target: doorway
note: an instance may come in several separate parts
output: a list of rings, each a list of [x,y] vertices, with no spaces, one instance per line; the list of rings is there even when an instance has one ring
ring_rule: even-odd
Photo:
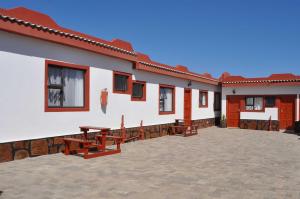
[[[241,97],[239,96],[227,96],[227,127],[239,127],[240,121],[240,103]]]
[[[184,117],[185,125],[191,125],[192,115],[192,100],[191,102],[192,96],[192,90],[188,88],[185,88],[184,91]]]
[[[280,96],[280,106],[279,110],[280,114],[279,113],[280,119],[279,117],[280,123],[280,129],[286,129],[290,130],[294,129],[295,113],[295,102],[296,96],[288,95],[284,95],[286,96]]]

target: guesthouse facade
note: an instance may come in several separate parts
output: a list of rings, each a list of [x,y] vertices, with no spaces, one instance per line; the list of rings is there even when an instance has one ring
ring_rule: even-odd
[[[215,125],[215,119],[220,117],[220,89],[218,79],[213,78],[207,74],[198,74],[190,72],[186,67],[178,65],[174,67],[152,61],[147,55],[135,52],[130,43],[120,40],[107,41],[60,27],[49,17],[43,14],[23,8],[18,8],[9,10],[1,9],[0,14],[0,83],[2,91],[1,95],[0,132],[0,151],[1,161],[58,152],[63,148],[62,137],[79,133],[79,125],[103,126],[116,130],[120,128],[122,115],[124,116],[125,127],[131,129],[139,126],[142,120],[145,127],[147,139],[167,134],[168,127],[174,123],[175,119],[185,119],[202,127]],[[128,130],[128,137],[135,133]]]
[[[295,126],[295,121],[299,121],[300,113],[299,109],[300,105],[299,95],[300,93],[300,77],[292,74],[274,74],[268,77],[256,78],[247,78],[239,76],[231,76],[228,74],[224,74],[222,80],[222,114],[227,118],[227,127],[263,130],[293,130]]]
[[[117,39],[108,41],[64,28],[55,23],[49,16],[24,8],[0,9],[0,81],[1,93],[0,100],[1,104],[0,121],[0,162],[60,152],[64,149],[63,136],[76,136],[79,132],[78,127],[82,125],[101,126],[108,127],[117,133],[120,128],[122,115],[127,129],[127,137],[133,136],[142,120],[145,128],[145,138],[152,138],[166,135],[170,126],[174,125],[175,119],[182,119],[201,128],[215,125],[220,119],[222,114],[227,120],[227,127],[251,128],[268,130],[291,129],[294,121],[299,120],[299,111],[300,77],[293,75],[271,76],[272,82],[258,82],[254,84],[246,82],[251,80],[243,78],[237,82],[236,76],[225,75],[217,79],[208,74],[199,74],[191,72],[187,67],[181,65],[171,66],[153,61],[148,55],[136,52],[130,43]]]

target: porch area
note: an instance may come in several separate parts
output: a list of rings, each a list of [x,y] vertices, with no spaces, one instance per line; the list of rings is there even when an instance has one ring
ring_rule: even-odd
[[[189,137],[168,136],[128,143],[122,146],[122,153],[114,155],[86,160],[76,156],[66,156],[61,153],[7,162],[0,164],[0,191],[2,191],[0,198],[41,198],[45,199],[74,198],[203,198],[252,198],[300,198],[300,137],[296,135],[270,131],[263,131],[240,129],[223,129],[215,127],[199,129],[198,135]]]

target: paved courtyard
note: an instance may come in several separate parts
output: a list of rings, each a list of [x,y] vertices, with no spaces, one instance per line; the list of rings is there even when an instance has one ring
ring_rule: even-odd
[[[247,198],[256,199],[291,198],[300,199],[300,139],[296,135],[273,132],[256,131],[235,129],[221,129],[213,127],[199,130],[200,135],[185,138],[173,136],[169,136],[148,140],[130,143],[123,145],[121,154],[87,160],[74,156],[65,156],[61,154],[50,155],[10,162],[0,164],[0,188],[3,192],[0,198],[41,198],[45,199],[66,198],[156,198],[219,198],[223,199],[232,198],[242,199]]]

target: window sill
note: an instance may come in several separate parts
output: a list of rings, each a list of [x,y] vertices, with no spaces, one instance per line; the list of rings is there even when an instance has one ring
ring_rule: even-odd
[[[168,115],[175,114],[175,111],[167,112],[161,112],[160,110],[159,115]]]
[[[146,101],[146,99],[144,98],[133,98],[132,96],[131,101]]]
[[[89,111],[89,107],[85,107],[75,108],[76,107],[72,108],[55,108],[45,107],[45,112],[85,112]]]
[[[208,108],[208,105],[204,105],[206,106],[199,106],[199,108]]]
[[[113,90],[113,93],[116,94],[124,94],[131,95],[131,93],[128,89],[128,91],[119,91]]]
[[[240,112],[265,112],[264,108],[263,110],[244,110]]]

